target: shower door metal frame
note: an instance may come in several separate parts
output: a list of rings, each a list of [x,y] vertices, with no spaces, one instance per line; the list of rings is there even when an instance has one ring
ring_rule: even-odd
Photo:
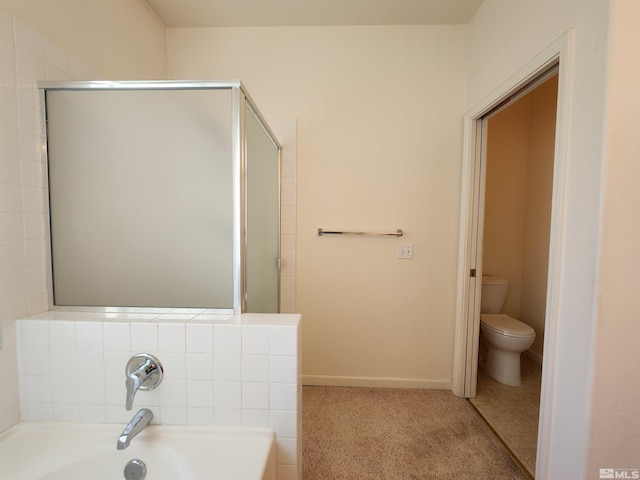
[[[244,86],[240,80],[208,81],[177,81],[169,80],[135,81],[40,81],[37,86],[41,92],[61,90],[74,91],[125,90],[231,90],[232,98],[231,120],[232,124],[232,137],[233,227],[233,307],[229,309],[215,309],[222,311],[229,311],[235,314],[246,313],[247,299],[246,257],[247,245],[246,184],[246,152],[245,108],[247,104],[255,114],[258,121],[278,151],[279,179],[282,147]],[[51,246],[49,243],[49,284],[53,285],[51,266]],[[112,311],[120,306],[105,306],[104,309]],[[50,306],[55,307],[51,293],[49,300]],[[280,281],[278,277],[278,293],[280,290]],[[277,191],[279,196],[281,189],[280,184]],[[75,307],[63,307],[68,310]]]

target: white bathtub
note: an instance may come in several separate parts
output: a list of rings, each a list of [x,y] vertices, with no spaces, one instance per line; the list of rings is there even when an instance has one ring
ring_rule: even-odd
[[[275,480],[275,433],[269,429],[151,425],[131,441],[130,446],[124,450],[116,450],[116,442],[124,426],[113,424],[102,425],[63,423],[35,423],[25,422],[17,425],[0,435],[0,480],[115,480],[124,479],[124,467],[130,459],[140,459],[146,464],[147,470],[146,480]]]

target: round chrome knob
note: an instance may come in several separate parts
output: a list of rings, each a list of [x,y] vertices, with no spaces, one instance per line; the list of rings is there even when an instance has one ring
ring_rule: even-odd
[[[143,480],[145,477],[147,472],[146,465],[141,460],[137,459],[131,459],[126,465],[124,469],[124,478],[127,480]]]

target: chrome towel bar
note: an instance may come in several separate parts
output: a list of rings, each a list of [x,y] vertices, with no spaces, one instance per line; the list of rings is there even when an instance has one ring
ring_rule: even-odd
[[[328,231],[318,228],[317,233],[318,236],[329,235],[349,235],[372,236],[383,236],[402,237],[403,233],[402,229],[397,229],[395,233],[375,232],[361,232],[339,231]]]

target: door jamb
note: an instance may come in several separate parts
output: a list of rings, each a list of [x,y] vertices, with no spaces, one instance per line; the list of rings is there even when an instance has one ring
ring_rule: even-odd
[[[469,398],[475,396],[476,383],[481,281],[469,275],[472,269],[481,275],[482,259],[478,252],[478,221],[480,210],[478,203],[482,181],[481,149],[482,117],[534,79],[555,63],[559,63],[556,133],[554,156],[553,191],[545,324],[544,347],[536,471],[540,478],[545,478],[548,467],[551,427],[553,416],[553,387],[555,374],[556,342],[558,327],[558,309],[561,266],[568,149],[569,116],[572,71],[573,29],[570,29],[496,89],[477,105],[464,115],[464,129],[458,272],[456,314],[456,329],[452,390],[456,395]]]

